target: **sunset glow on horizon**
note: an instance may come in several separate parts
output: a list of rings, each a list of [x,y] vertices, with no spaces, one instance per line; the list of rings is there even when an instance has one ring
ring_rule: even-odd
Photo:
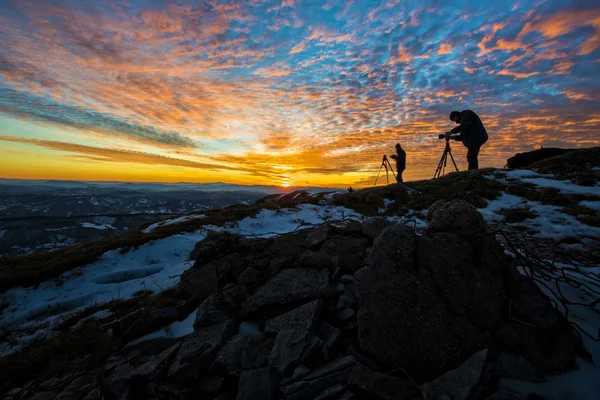
[[[166,182],[223,182],[249,185],[355,187],[372,185],[380,168],[382,154],[394,154],[394,145],[399,142],[407,153],[405,180],[431,179],[445,146],[437,136],[455,126],[447,117],[451,110],[472,109],[480,115],[491,137],[480,152],[479,167],[502,167],[513,154],[545,147],[574,148],[600,146],[600,3],[596,0],[567,1],[501,1],[301,0],[9,0],[0,4],[0,178]],[[466,149],[458,142],[451,143],[460,170],[466,169]]]

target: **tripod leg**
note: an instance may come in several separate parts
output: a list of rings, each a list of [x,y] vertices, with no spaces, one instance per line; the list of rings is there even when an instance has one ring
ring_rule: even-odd
[[[389,185],[389,171],[387,165],[386,166],[384,162],[384,166],[386,171],[386,184]]]
[[[377,175],[376,180],[374,184],[374,186],[376,186],[378,179],[379,176],[382,168],[384,166],[383,162],[382,165],[381,165]]]
[[[456,172],[459,172],[459,169],[458,169],[452,154],[453,153],[449,152],[452,162],[456,170]]]
[[[396,173],[395,175],[394,170],[390,162],[388,161],[390,160],[386,160],[387,162],[387,166],[388,166],[390,171],[392,172],[393,176],[397,183]]]
[[[441,158],[435,173],[434,175],[434,179],[437,178],[438,178],[441,176],[441,172],[444,165],[445,163],[446,153],[445,150]]]
[[[444,154],[443,154],[438,165],[434,174],[434,179],[439,177],[443,162],[444,158]]]

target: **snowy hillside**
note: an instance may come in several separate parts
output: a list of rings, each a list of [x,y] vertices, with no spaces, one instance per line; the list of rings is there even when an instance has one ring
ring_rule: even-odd
[[[430,199],[432,188],[428,182],[408,182],[406,186],[396,185],[351,193],[342,191],[325,195],[300,192],[284,196],[252,215],[216,224],[213,216],[200,214],[190,217],[170,219],[144,227],[138,234],[143,237],[163,232],[164,237],[107,251],[96,261],[73,268],[53,278],[29,287],[12,287],[0,296],[2,340],[0,354],[5,358],[32,342],[56,335],[67,319],[75,326],[79,314],[83,322],[94,318],[107,322],[111,321],[111,308],[103,308],[103,304],[133,300],[142,293],[160,293],[179,284],[182,274],[191,267],[190,253],[209,231],[230,232],[250,238],[266,238],[327,224],[342,227],[353,221],[361,222],[369,215],[381,215],[391,222],[413,226],[419,235],[423,235],[427,226],[427,208],[436,198]],[[481,172],[455,174],[441,179],[447,190],[468,183],[457,194],[475,204],[506,253],[513,257],[520,267],[523,274],[533,274],[539,287],[551,298],[558,302],[558,308],[575,324],[596,366],[600,363],[600,348],[597,343],[600,325],[600,309],[598,303],[600,291],[600,183],[582,186],[553,173],[541,173],[528,170],[485,170]],[[589,378],[600,371],[587,362],[579,359],[579,370],[536,384],[507,381],[503,384],[523,393],[532,390],[548,399],[600,398],[600,383]],[[196,308],[184,318],[134,339],[132,344],[159,337],[182,337],[193,333]],[[92,307],[95,312],[81,312]],[[547,280],[538,274],[542,270]]]

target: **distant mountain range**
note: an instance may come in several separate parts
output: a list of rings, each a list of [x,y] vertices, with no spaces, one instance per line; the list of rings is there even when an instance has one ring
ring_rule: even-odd
[[[130,182],[108,181],[79,181],[57,180],[29,180],[7,179],[0,178],[0,186],[12,186],[27,187],[36,189],[45,188],[51,189],[62,188],[76,189],[85,188],[105,188],[132,189],[138,191],[147,190],[151,191],[180,190],[189,190],[208,191],[212,192],[219,191],[248,191],[259,192],[267,194],[284,193],[296,190],[305,190],[317,192],[335,190],[337,190],[332,188],[303,186],[305,187],[294,187],[284,188],[279,186],[257,185],[248,185],[230,184],[221,182],[207,183],[198,183],[182,182],[174,183],[152,182]]]

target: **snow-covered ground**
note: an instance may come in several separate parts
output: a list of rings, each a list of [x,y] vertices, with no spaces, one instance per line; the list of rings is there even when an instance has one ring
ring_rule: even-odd
[[[186,215],[181,217],[166,220],[151,224],[147,228],[143,230],[144,233],[148,233],[155,229],[159,227],[166,226],[183,222],[195,219],[201,219],[207,217],[204,215]]]
[[[102,230],[107,229],[116,229],[115,227],[109,224],[97,224],[86,222],[81,223],[81,224],[83,228],[90,228]]]
[[[195,232],[173,235],[163,239],[152,241],[124,253],[119,249],[106,252],[97,262],[68,271],[55,280],[44,282],[34,288],[13,288],[3,294],[2,301],[10,304],[0,316],[0,325],[16,331],[11,342],[0,343],[0,356],[18,350],[22,345],[46,335],[63,317],[70,315],[88,306],[102,304],[115,299],[129,299],[142,290],[157,292],[176,285],[179,281],[179,275],[191,266],[189,255],[195,244],[204,238],[207,230],[226,231],[254,237],[268,237],[318,225],[327,221],[331,223],[362,219],[361,215],[352,210],[340,207],[303,204],[293,209],[271,210],[263,210],[253,217],[248,217],[221,227],[207,225]]]

